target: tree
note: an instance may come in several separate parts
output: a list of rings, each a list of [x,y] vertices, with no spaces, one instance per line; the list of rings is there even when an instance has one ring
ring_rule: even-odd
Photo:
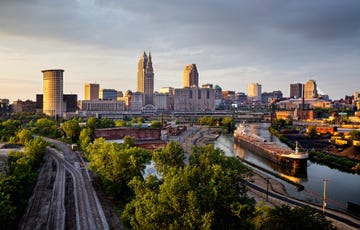
[[[331,223],[330,221],[326,220],[325,215],[307,206],[300,208],[301,207],[292,208],[286,205],[281,205],[283,206],[276,207],[270,210],[268,214],[261,220],[263,220],[259,229],[264,230],[279,229],[277,230],[298,229],[309,230],[316,229],[329,230],[336,229]]]
[[[232,117],[226,117],[222,119],[221,124],[221,125],[225,127],[229,133],[233,131],[235,126],[235,123]]]
[[[112,143],[106,142],[103,138],[99,138],[89,145],[87,149],[90,162],[90,166],[100,177],[107,192],[116,197],[122,195],[126,196],[132,193],[130,188],[128,186],[128,182],[136,176],[142,176],[147,163],[150,163],[151,155],[147,150],[136,147],[127,148],[124,144]]]
[[[32,140],[33,138],[33,132],[31,130],[27,129],[21,129],[23,130],[19,130],[16,134],[16,138],[18,143],[22,145],[25,145],[25,143]]]
[[[307,130],[307,135],[312,138],[316,137],[317,135],[316,127],[314,126],[310,126]]]
[[[100,127],[98,128],[111,128],[115,127],[115,122],[113,120],[106,118],[102,119],[100,121]]]
[[[25,143],[25,151],[26,155],[34,159],[35,160],[35,164],[39,165],[41,162],[46,151],[46,147],[50,144],[47,141],[40,137],[38,137]]]
[[[153,120],[150,125],[150,127],[155,128],[160,128],[161,126],[161,122],[157,120]]]
[[[80,124],[79,126],[79,122],[73,119],[65,122],[64,122],[61,128],[65,134],[67,138],[71,140],[72,143],[74,143],[78,140],[81,129]]]
[[[125,136],[124,139],[124,144],[125,148],[129,148],[137,146],[136,145],[136,138],[134,137],[129,136]]]
[[[86,127],[81,129],[79,137],[80,145],[81,149],[85,151],[88,145],[92,142],[94,138],[94,134],[90,127]]]
[[[194,148],[195,153],[191,158],[189,165],[182,167],[168,167],[167,173],[163,175],[162,184],[151,176],[144,181],[138,178],[134,178],[130,183],[136,194],[136,199],[132,200],[126,207],[122,216],[123,220],[135,229],[243,229],[253,228],[252,220],[254,216],[254,201],[247,197],[243,185],[241,185],[242,177],[240,172],[246,172],[245,167],[236,158],[230,157],[228,161],[221,150],[212,148],[213,146],[206,147]],[[203,154],[207,156],[202,157]]]
[[[115,121],[115,126],[118,127],[126,127],[127,125],[126,121],[122,120],[119,120]]]
[[[153,156],[153,160],[155,164],[155,168],[156,168],[158,172],[165,174],[169,168],[174,167],[182,167],[185,165],[184,161],[186,157],[185,158],[184,150],[178,142],[170,141],[166,146],[166,147],[158,149],[155,149],[152,154]]]
[[[57,138],[61,137],[61,132],[59,128],[57,123],[55,121],[48,118],[41,118],[36,121],[35,127],[33,130],[34,133],[37,134],[45,136],[51,138]]]
[[[91,130],[95,130],[96,128],[100,128],[100,119],[93,117],[92,117],[88,119],[86,123],[86,126],[90,128]]]
[[[19,130],[21,125],[19,121],[17,120],[16,120],[9,119],[1,123],[0,130],[0,135],[1,141],[7,141],[9,140],[11,136],[15,136],[16,132]]]
[[[360,131],[358,130],[352,130],[351,129],[350,134],[353,140],[359,140],[360,138]]]

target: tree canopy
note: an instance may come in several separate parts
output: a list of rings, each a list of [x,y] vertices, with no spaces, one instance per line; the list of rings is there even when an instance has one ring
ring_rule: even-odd
[[[65,121],[61,127],[62,130],[65,134],[68,139],[73,143],[77,142],[79,138],[79,133],[80,135],[81,128],[77,120],[72,119],[72,120]]]
[[[135,176],[142,176],[147,163],[149,163],[151,156],[147,150],[136,147],[127,147],[123,144],[106,142],[103,138],[99,138],[89,145],[87,149],[90,162],[90,166],[101,178],[106,190],[112,195],[115,196],[123,195],[129,192],[128,182]]]
[[[236,159],[227,159],[222,151],[211,146],[195,148],[190,158],[190,163],[182,167],[184,158],[178,145],[170,142],[168,146],[162,150],[155,151],[153,160],[164,173],[161,182],[150,175],[145,181],[136,178],[131,181],[130,186],[134,189],[136,196],[126,207],[122,217],[128,223],[135,229],[214,229],[221,228],[225,229],[244,228],[250,228],[254,210],[254,201],[246,196],[243,185],[241,185],[242,177],[239,173],[244,173],[249,171]],[[167,161],[165,157],[158,157],[162,155],[165,156],[169,155],[172,160]],[[171,150],[178,153],[171,156]]]

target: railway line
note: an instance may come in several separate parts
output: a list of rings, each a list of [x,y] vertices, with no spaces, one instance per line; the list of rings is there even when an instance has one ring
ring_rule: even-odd
[[[72,151],[68,145],[64,143],[48,139],[53,144],[57,146],[61,151],[49,147],[45,157],[45,162],[41,170],[38,182],[35,187],[33,195],[30,200],[25,214],[20,224],[19,229],[65,229],[65,226],[72,226],[78,229],[110,229],[101,205],[91,183],[90,177],[86,169],[80,166],[85,165],[81,158],[77,152]],[[69,201],[67,196],[68,193]]]

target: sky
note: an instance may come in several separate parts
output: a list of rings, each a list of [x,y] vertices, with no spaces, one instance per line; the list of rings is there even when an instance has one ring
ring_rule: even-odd
[[[64,69],[64,93],[77,93],[79,99],[83,99],[84,84],[90,82],[100,83],[100,88],[110,88],[123,91],[129,90],[136,91],[137,79],[137,62],[143,52],[151,52],[155,78],[155,90],[169,86],[181,89],[183,82],[183,71],[186,64],[196,63],[199,74],[199,83],[218,85],[224,90],[232,90],[245,93],[249,83],[261,83],[263,92],[281,90],[285,96],[289,96],[290,83],[304,83],[311,79],[316,80],[320,94],[327,94],[333,99],[338,99],[360,90],[360,0],[266,0],[136,0],[0,0],[0,98],[34,100],[36,94],[42,93],[42,69]]]

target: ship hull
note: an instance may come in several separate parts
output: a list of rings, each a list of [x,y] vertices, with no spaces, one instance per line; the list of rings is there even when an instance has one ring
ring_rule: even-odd
[[[267,159],[272,162],[284,167],[292,168],[298,170],[306,170],[307,164],[307,158],[295,158],[287,157],[286,154],[280,154],[275,151],[274,151],[272,143],[268,144],[260,143],[253,139],[241,136],[235,136],[234,139],[235,143],[241,146],[242,147],[247,149],[262,157]],[[283,149],[280,150],[284,151]]]

